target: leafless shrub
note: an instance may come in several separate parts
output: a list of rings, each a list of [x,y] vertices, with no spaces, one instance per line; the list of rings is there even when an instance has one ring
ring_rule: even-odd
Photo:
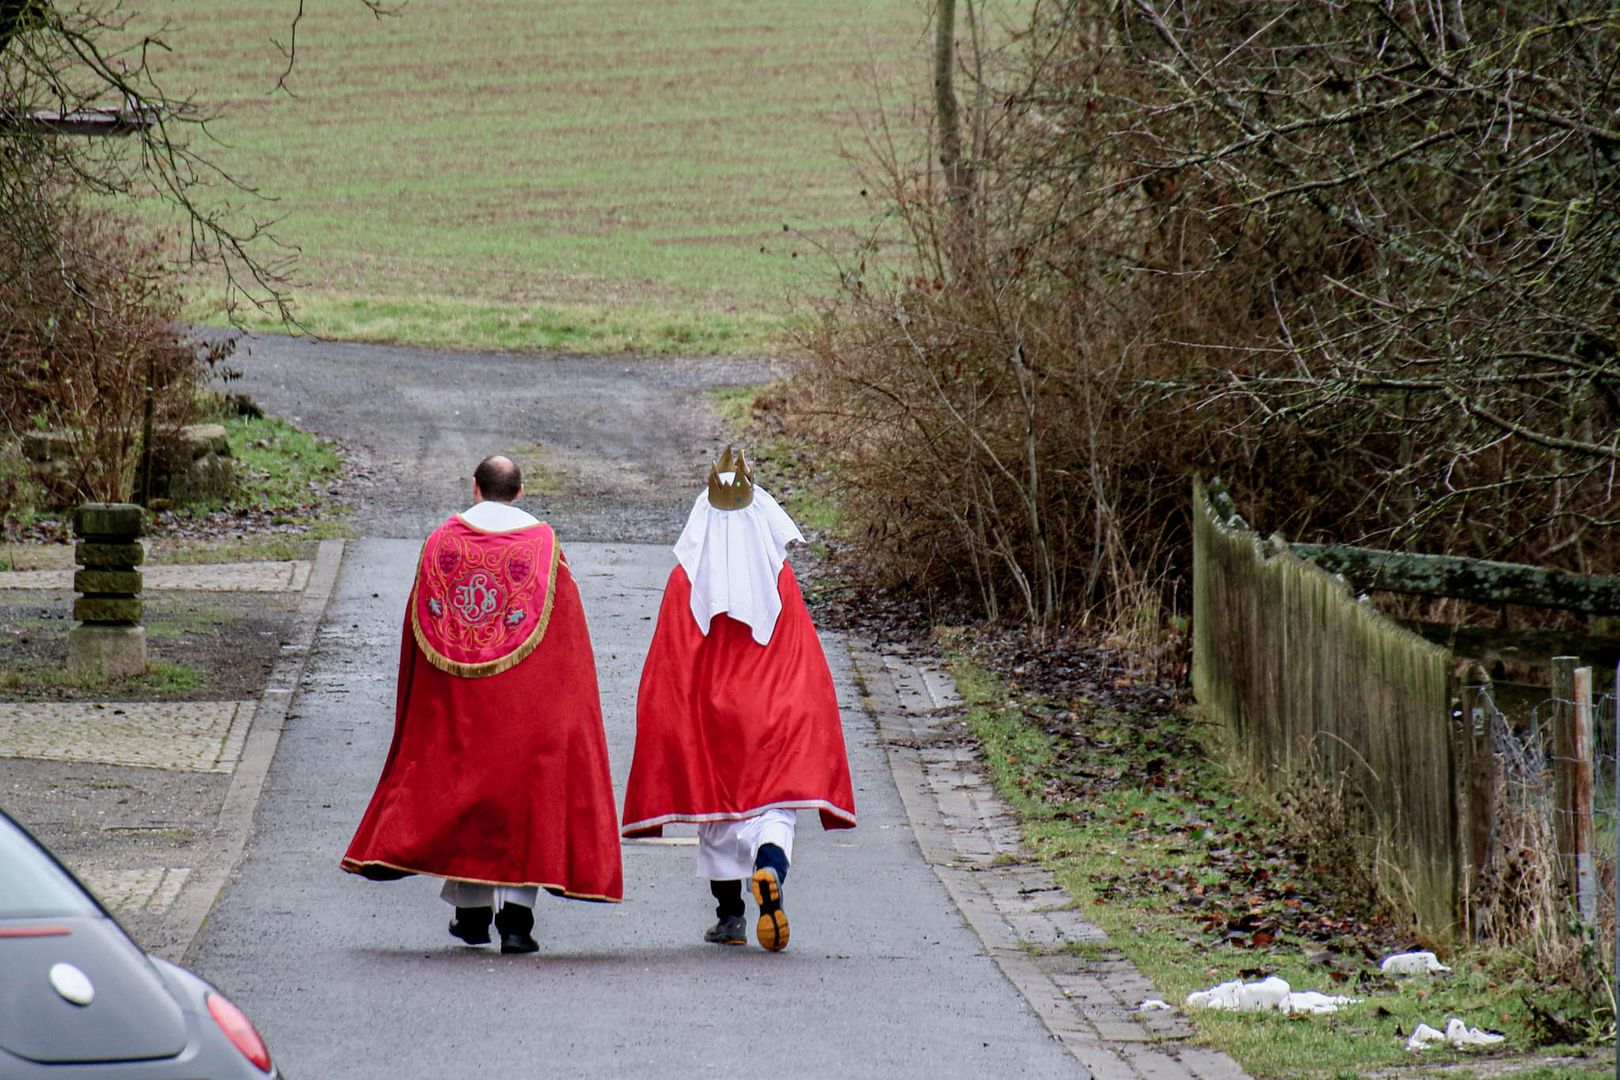
[[[42,251],[31,246],[0,245],[0,412],[6,427],[0,438],[12,443],[29,430],[60,431],[72,455],[62,479],[68,489],[54,493],[60,501],[129,499],[150,396],[154,428],[171,428],[188,420],[196,405],[199,368],[221,354],[190,341],[177,320],[182,299],[176,271],[161,244],[117,216],[102,210],[92,212],[64,195],[50,205],[52,246]]]
[[[802,425],[831,463],[866,572],[983,614],[1045,625],[1089,615],[1139,625],[1144,586],[1170,611],[1185,594],[1188,480],[1195,470],[1223,474],[1253,520],[1297,538],[1358,540],[1600,571],[1620,566],[1614,475],[1620,463],[1620,366],[1615,350],[1620,242],[1620,101],[1612,65],[1620,14],[1559,15],[1541,5],[1505,5],[1465,26],[1449,5],[1406,6],[1368,0],[1261,5],[1225,0],[1135,1],[1107,10],[1073,0],[1041,0],[999,49],[976,50],[957,67],[969,82],[945,170],[907,156],[903,134],[878,121],[862,157],[868,189],[890,212],[867,245],[850,255],[838,292],[807,336]]]

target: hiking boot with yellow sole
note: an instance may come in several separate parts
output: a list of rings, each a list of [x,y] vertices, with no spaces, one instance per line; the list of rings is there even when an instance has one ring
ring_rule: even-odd
[[[756,939],[763,948],[770,951],[780,951],[788,945],[790,932],[788,920],[782,905],[782,887],[775,870],[767,866],[754,870],[750,883],[752,894],[759,907],[759,915],[756,927]]]

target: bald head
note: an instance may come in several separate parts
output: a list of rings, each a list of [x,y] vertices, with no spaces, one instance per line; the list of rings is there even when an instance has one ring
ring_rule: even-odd
[[[511,503],[522,494],[522,479],[519,467],[510,459],[501,455],[491,455],[478,464],[473,476],[476,499]]]

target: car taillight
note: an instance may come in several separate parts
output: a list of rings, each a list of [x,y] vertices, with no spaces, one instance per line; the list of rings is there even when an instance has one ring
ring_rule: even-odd
[[[271,1060],[267,1047],[246,1015],[230,1001],[217,993],[209,993],[206,997],[207,1007],[212,1017],[233,1045],[259,1069],[268,1074],[271,1069]]]

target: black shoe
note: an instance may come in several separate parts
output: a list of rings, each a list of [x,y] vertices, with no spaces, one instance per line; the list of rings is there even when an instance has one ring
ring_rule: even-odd
[[[533,909],[517,904],[508,903],[503,905],[494,920],[501,937],[501,953],[506,954],[521,954],[538,952],[538,945],[531,932],[534,924]]]
[[[721,916],[714,926],[705,931],[703,938],[706,943],[728,945],[745,945],[747,941],[745,914],[739,914],[728,916]]]
[[[492,907],[456,907],[455,918],[449,925],[449,933],[469,945],[481,945],[491,943],[490,927],[494,912]]]

